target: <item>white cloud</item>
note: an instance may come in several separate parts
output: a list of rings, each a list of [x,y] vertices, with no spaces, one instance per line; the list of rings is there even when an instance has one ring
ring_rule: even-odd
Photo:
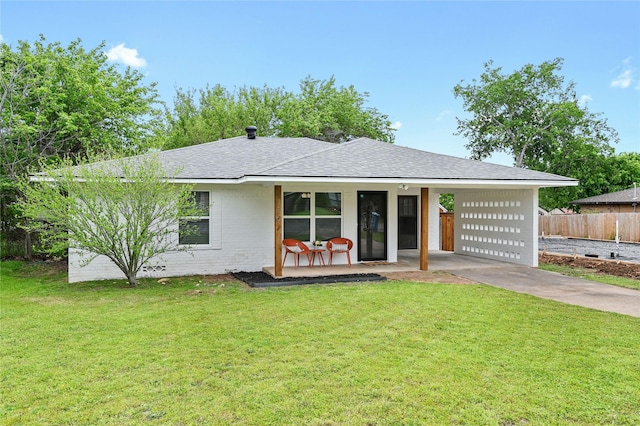
[[[391,126],[391,128],[397,130],[401,128],[402,127],[402,123],[399,121],[395,121]]]
[[[443,111],[439,113],[435,120],[437,121],[441,121],[445,119],[449,116],[451,115],[451,111],[447,110],[443,110]]]
[[[137,49],[133,48],[129,48],[125,47],[124,43],[122,43],[112,48],[106,53],[108,60],[115,62],[119,62],[125,65],[130,66],[136,68],[144,67],[148,64],[145,59],[139,56]]]
[[[620,74],[611,82],[611,86],[613,87],[620,88],[627,88],[631,85],[632,79],[632,71],[630,70],[625,70]]]
[[[611,83],[611,87],[618,88],[626,88],[630,87],[634,79],[634,75],[636,70],[632,68],[630,64],[631,60],[631,56],[623,61],[621,65],[616,68],[621,70],[617,77],[613,79]]]
[[[586,104],[593,99],[592,98],[590,95],[582,95],[578,101],[578,105],[581,106],[582,106]]]

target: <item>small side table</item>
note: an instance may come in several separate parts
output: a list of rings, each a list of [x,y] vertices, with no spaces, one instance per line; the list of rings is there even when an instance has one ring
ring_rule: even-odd
[[[325,261],[324,263],[323,253],[325,250],[325,248],[321,246],[310,246],[309,250],[311,254],[311,265],[309,266],[314,266],[316,257],[319,257],[321,266],[326,266]]]

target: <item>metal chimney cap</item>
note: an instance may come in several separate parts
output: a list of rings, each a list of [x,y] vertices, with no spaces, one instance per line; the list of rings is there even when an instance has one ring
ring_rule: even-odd
[[[247,138],[250,139],[255,139],[256,137],[257,127],[255,126],[247,126],[245,129],[247,133]]]

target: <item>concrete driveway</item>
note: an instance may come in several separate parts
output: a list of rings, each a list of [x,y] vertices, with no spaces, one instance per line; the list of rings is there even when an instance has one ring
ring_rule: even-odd
[[[513,265],[494,261],[447,253],[430,253],[430,268],[442,270],[467,279],[513,291],[532,295],[565,303],[611,312],[640,317],[640,291],[599,283],[524,266]]]

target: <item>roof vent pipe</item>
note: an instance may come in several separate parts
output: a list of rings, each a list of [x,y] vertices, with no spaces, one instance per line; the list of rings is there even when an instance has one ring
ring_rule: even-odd
[[[247,126],[245,129],[247,133],[247,138],[250,139],[255,139],[256,137],[257,127],[255,126]]]

